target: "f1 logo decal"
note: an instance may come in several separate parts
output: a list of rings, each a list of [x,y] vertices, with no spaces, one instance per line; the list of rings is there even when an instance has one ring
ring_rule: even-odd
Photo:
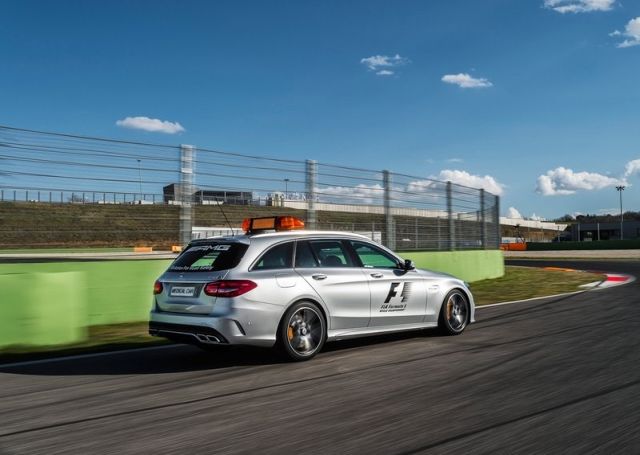
[[[388,304],[393,298],[398,296],[398,292],[397,290],[400,285],[403,284],[402,290],[400,294],[401,302],[405,302],[409,297],[411,289],[411,283],[407,282],[408,283],[392,282],[388,293],[384,303]]]
[[[404,311],[408,305],[405,302],[409,299],[411,290],[411,282],[392,282],[386,298],[380,309],[380,312],[393,312]],[[398,291],[402,284],[402,291]],[[397,302],[393,303],[394,298]]]
[[[396,297],[397,293],[396,289],[398,288],[401,283],[397,282],[392,282],[390,288],[389,292],[384,302],[385,304],[389,303],[392,298]]]

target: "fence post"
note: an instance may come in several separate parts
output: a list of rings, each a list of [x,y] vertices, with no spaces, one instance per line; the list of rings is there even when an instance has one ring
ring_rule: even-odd
[[[485,211],[485,193],[484,189],[480,189],[480,212],[481,234],[481,246],[484,250],[488,248],[487,239],[486,218]]]
[[[455,227],[455,222],[453,214],[452,193],[452,185],[451,181],[447,181],[446,186],[446,198],[447,204],[448,224],[448,228],[449,250],[456,250]]]
[[[384,170],[383,173],[384,203],[384,212],[386,225],[384,243],[388,248],[394,250],[396,246],[395,243],[396,238],[394,226],[394,222],[392,213],[391,196],[391,174],[388,170]]]
[[[315,202],[316,202],[316,190],[317,168],[317,161],[313,160],[306,160],[306,177],[307,209],[306,223],[309,229],[316,229],[317,225]]]
[[[194,168],[195,148],[190,145],[180,145],[180,184],[178,189],[180,205],[180,244],[185,245],[191,241],[192,235],[192,205],[194,193]]]
[[[500,197],[495,195],[495,211],[494,215],[495,219],[496,239],[495,245],[496,249],[500,249],[501,243],[501,237],[500,214]]]

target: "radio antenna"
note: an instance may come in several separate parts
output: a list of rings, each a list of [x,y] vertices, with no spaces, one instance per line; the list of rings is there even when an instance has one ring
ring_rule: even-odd
[[[234,229],[228,219],[222,207],[222,205],[223,201],[218,200],[218,198],[216,198],[215,201],[218,204],[216,204],[219,208],[229,228],[231,229],[232,235],[233,237],[235,234],[235,233]]]

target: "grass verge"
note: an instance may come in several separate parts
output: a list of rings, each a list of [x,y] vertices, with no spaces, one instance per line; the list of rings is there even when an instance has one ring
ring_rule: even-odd
[[[472,284],[471,288],[477,305],[540,297],[579,290],[580,285],[604,279],[604,276],[587,272],[550,270],[515,266],[507,266],[505,275],[501,278],[481,281]],[[100,352],[166,344],[165,340],[147,335],[147,322],[125,324],[103,325],[89,327],[89,336],[87,341],[79,344],[47,347],[15,346],[0,349],[0,364],[13,362],[94,352]]]
[[[480,305],[533,298],[571,292],[580,290],[580,285],[603,280],[604,276],[599,274],[577,271],[551,270],[540,268],[513,266],[505,266],[505,276],[500,278],[475,282],[470,285],[476,304]]]

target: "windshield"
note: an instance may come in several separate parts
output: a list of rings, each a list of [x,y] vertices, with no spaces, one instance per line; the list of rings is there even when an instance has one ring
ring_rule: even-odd
[[[248,245],[237,243],[212,243],[203,245],[194,245],[185,250],[174,262],[169,268],[169,271],[178,272],[205,272],[226,270],[234,268],[240,261],[247,249]]]

